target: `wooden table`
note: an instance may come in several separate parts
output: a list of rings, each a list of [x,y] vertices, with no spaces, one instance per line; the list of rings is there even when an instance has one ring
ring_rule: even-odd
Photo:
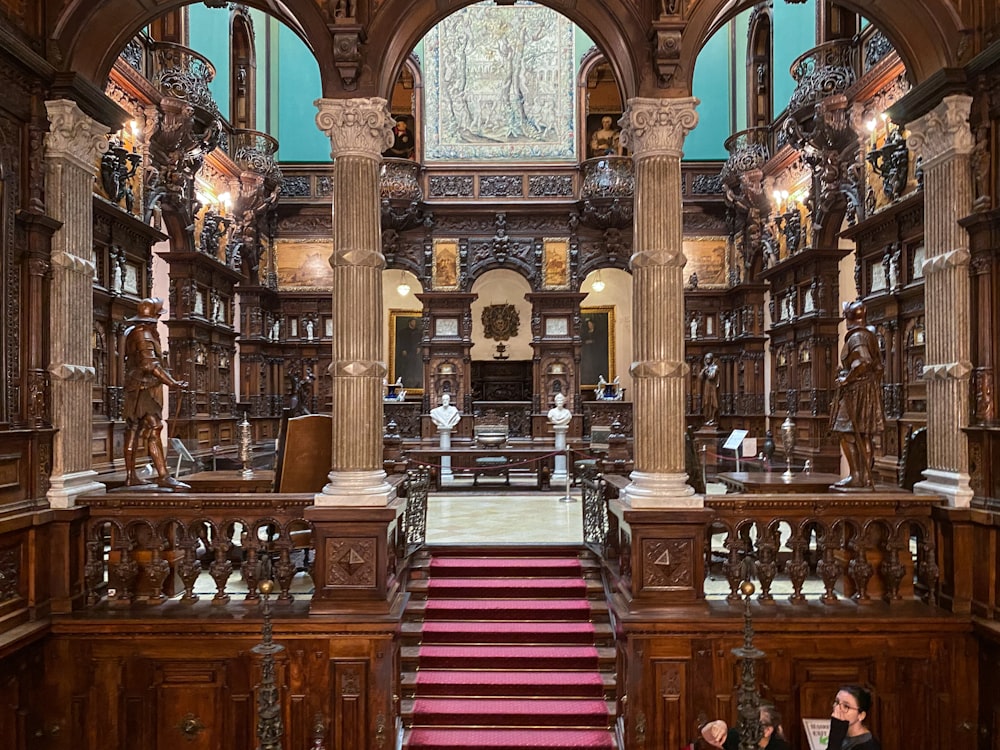
[[[435,467],[435,488],[441,491],[441,457],[452,456],[451,469],[453,473],[469,473],[473,474],[498,473],[498,466],[477,466],[476,459],[502,457],[508,461],[507,471],[522,469],[536,472],[538,489],[547,489],[553,466],[552,455],[556,453],[554,446],[516,446],[480,447],[458,447],[449,449],[433,448],[414,448],[406,451],[405,456],[408,460]]]
[[[795,473],[786,479],[780,472],[724,472],[717,475],[717,479],[726,486],[728,492],[754,494],[820,493],[831,491],[829,486],[843,478],[838,474],[813,472],[807,473]]]
[[[274,470],[255,469],[251,478],[243,478],[241,470],[228,470],[204,471],[178,477],[179,480],[191,486],[192,491],[206,493],[264,493],[272,491],[274,480]]]

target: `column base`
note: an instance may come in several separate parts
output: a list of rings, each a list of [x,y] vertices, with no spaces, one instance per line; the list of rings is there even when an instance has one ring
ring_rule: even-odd
[[[913,488],[914,494],[920,494],[924,495],[933,494],[944,496],[947,500],[950,507],[969,508],[974,494],[971,488],[969,475],[964,473],[947,471],[927,468],[923,472],[925,479],[915,484]]]
[[[323,488],[322,492],[314,497],[315,507],[366,507],[370,506],[381,507],[388,506],[396,497],[396,489],[385,481],[387,474],[381,470],[373,471],[333,471],[328,475],[330,482]]]
[[[686,483],[687,475],[683,473],[678,474],[652,473],[633,471],[629,476],[631,483],[621,492],[621,502],[633,508],[704,508],[704,496],[694,494],[694,489]]]
[[[68,509],[76,506],[76,498],[81,495],[90,493],[105,494],[107,489],[104,484],[94,480],[98,472],[91,470],[86,471],[50,476],[50,486],[47,497],[51,508]]]

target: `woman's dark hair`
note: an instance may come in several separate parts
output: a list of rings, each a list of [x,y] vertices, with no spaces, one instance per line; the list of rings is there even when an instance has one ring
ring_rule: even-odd
[[[761,721],[762,725],[773,727],[775,735],[784,738],[781,728],[781,724],[782,718],[780,713],[774,706],[768,705],[760,705],[760,711],[762,716]]]
[[[869,691],[859,685],[848,685],[840,687],[838,692],[842,691],[848,693],[854,697],[857,702],[859,711],[866,713],[870,712],[872,699]]]

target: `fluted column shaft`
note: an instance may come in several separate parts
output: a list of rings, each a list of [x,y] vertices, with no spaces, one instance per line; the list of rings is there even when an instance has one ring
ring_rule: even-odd
[[[631,364],[634,398],[634,446],[635,468],[624,498],[633,507],[699,507],[703,502],[686,483],[684,437],[686,365],[684,355],[683,321],[684,317],[683,282],[681,163],[683,142],[687,133],[697,124],[696,99],[630,99],[623,121],[622,143],[632,151],[635,167],[633,255],[630,260],[633,278],[633,344],[635,361]]]
[[[317,125],[330,138],[333,176],[332,206],[333,216],[333,343],[332,362],[333,464],[329,483],[316,499],[316,505],[368,505],[389,503],[395,495],[382,468],[382,388],[386,370],[382,357],[383,334],[381,276],[385,261],[381,253],[379,184],[381,153],[392,145],[392,119],[386,100],[378,98],[317,99]]]
[[[968,445],[962,431],[969,423],[971,409],[970,392],[971,363],[970,258],[968,233],[957,221],[972,212],[973,190],[970,157],[974,142],[968,121],[972,98],[964,95],[948,96],[931,112],[909,124],[909,144],[922,158],[924,172],[925,288],[926,364],[922,373],[927,385],[928,437],[928,466],[924,480],[915,486],[915,492],[944,494],[954,506],[968,506],[973,495],[969,480]]]
[[[52,276],[49,316],[49,364],[53,425],[57,430],[54,437],[52,474],[48,496],[50,505],[61,508],[72,507],[79,494],[105,490],[104,485],[94,481],[96,474],[91,468],[92,420],[91,390],[95,375],[91,345],[93,310],[92,284],[95,268],[92,255],[93,237],[93,189],[98,156],[108,148],[107,128],[84,114],[74,101],[63,100],[46,101],[50,129],[45,138],[45,178],[46,210],[52,218],[63,224],[52,237]]]

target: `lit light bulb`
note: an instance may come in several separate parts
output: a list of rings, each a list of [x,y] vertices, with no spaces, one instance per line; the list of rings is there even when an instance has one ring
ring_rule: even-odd
[[[605,289],[605,282],[602,280],[600,271],[598,271],[596,277],[592,283],[591,287],[592,291],[599,293]]]
[[[399,283],[396,288],[398,294],[402,297],[407,296],[411,290],[411,286],[407,284],[402,272],[401,270],[400,274]]]

